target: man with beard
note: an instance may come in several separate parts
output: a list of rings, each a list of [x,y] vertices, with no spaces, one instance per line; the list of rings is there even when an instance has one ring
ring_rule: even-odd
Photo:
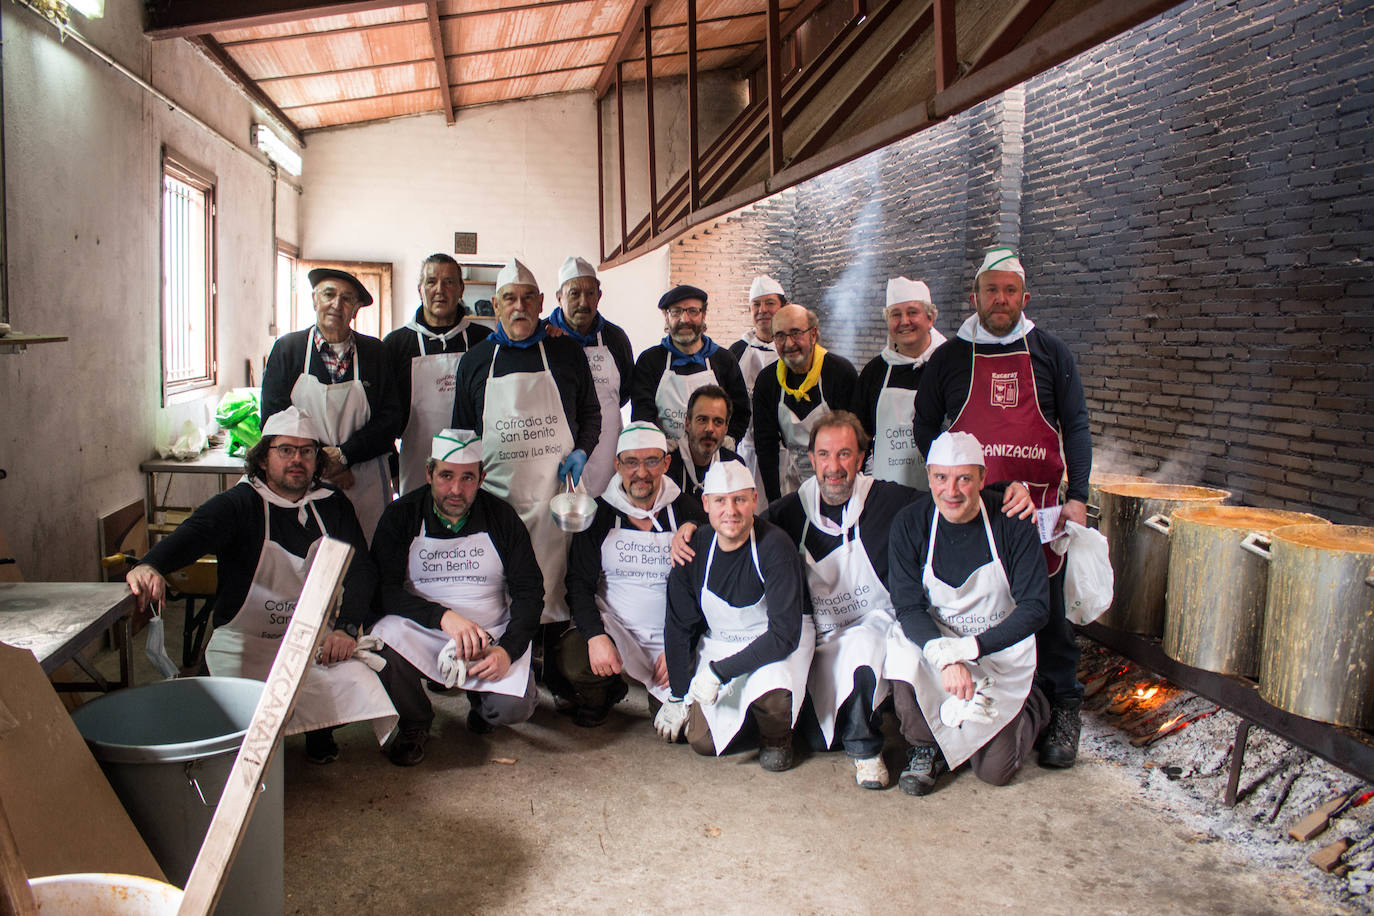
[[[729,348],[739,363],[751,402],[757,377],[762,370],[776,362],[778,356],[773,344],[772,319],[775,313],[787,303],[785,292],[778,281],[766,275],[753,278],[749,292],[750,312],[753,326]],[[738,445],[739,455],[754,475],[761,494],[762,484],[758,468],[752,425]],[[767,500],[760,495],[759,504],[761,510],[766,508]]]
[[[164,576],[210,553],[216,556],[218,573],[213,618],[214,630],[204,654],[211,676],[266,680],[302,589],[312,548],[325,536],[350,543],[355,550],[344,579],[339,616],[318,652],[318,664],[308,667],[300,696],[285,733],[306,732],[306,755],[313,763],[328,763],[339,757],[332,727],[345,722],[371,720],[380,745],[396,722],[396,713],[375,673],[352,656],[376,585],[376,570],[367,551],[366,539],[349,500],[332,487],[319,485],[322,459],[321,438],[311,418],[289,405],[266,420],[262,438],[246,455],[248,478],[205,502],[189,518],[150,549],[143,561],[125,577],[141,608],[162,603],[167,585]]]
[[[684,436],[687,404],[692,391],[705,385],[717,384],[728,392],[732,405],[728,435],[737,443],[748,429],[750,417],[749,395],[735,358],[706,335],[707,293],[695,287],[680,284],[661,296],[658,306],[664,317],[667,334],[658,345],[645,350],[636,360],[631,391],[632,419],[657,423],[673,445]]]
[[[686,433],[671,454],[671,462],[667,470],[668,478],[676,484],[682,492],[698,497],[701,493],[702,482],[711,465],[720,460],[740,460],[736,453],[722,445],[729,427],[731,402],[725,390],[715,385],[708,385],[694,390],[688,401]]]
[[[559,270],[558,306],[550,316],[549,322],[583,347],[594,383],[601,413],[601,429],[599,441],[589,457],[582,484],[587,493],[598,497],[613,478],[616,443],[621,429],[621,407],[629,400],[634,358],[629,339],[622,328],[604,319],[598,310],[602,294],[600,282],[592,265],[580,257],[568,257]]]
[[[773,319],[774,343],[780,356],[772,371],[761,373],[754,386],[754,430],[760,473],[769,503],[796,490],[802,481],[814,475],[808,452],[811,430],[819,419],[834,409],[850,410],[857,387],[858,376],[850,361],[829,352],[819,344],[818,320],[814,312],[793,303],[778,310]]]
[[[463,353],[491,332],[487,327],[470,320],[463,298],[464,286],[460,264],[448,254],[435,253],[423,260],[418,288],[421,302],[410,322],[387,335],[383,341],[390,358],[402,408],[402,426],[399,480],[402,494],[426,483],[425,467],[433,437],[450,421],[457,366]]]
[[[624,676],[639,682],[648,690],[651,716],[670,697],[663,639],[671,540],[682,522],[705,520],[698,497],[682,493],[665,475],[668,465],[666,438],[655,425],[641,421],[630,424],[620,435],[615,467],[617,474],[599,500],[591,528],[573,536],[569,555],[567,581],[568,600],[575,625],[557,644],[555,663],[573,687],[577,704],[573,720],[581,727],[597,727],[605,721],[611,707],[627,694]]]

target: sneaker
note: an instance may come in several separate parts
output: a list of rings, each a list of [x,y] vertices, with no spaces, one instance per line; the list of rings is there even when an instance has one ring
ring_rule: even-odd
[[[429,737],[429,731],[427,727],[407,727],[402,729],[388,750],[388,757],[394,765],[405,767],[413,766],[419,764],[424,759],[424,746]]]
[[[867,758],[853,758],[856,769],[856,784],[862,788],[875,790],[885,788],[889,783],[889,774],[881,755]]]
[[[612,708],[627,696],[629,689],[628,684],[621,678],[617,678],[607,686],[605,699],[602,704],[594,705],[579,705],[574,712],[574,723],[580,727],[589,728],[598,727],[605,723]]]
[[[1052,706],[1049,721],[1041,740],[1039,755],[1039,766],[1050,768],[1069,768],[1075,764],[1080,737],[1081,723],[1081,699],[1058,701]]]
[[[934,787],[940,775],[948,771],[948,766],[937,744],[915,745],[909,749],[909,759],[907,767],[899,776],[899,787],[906,795],[921,796],[929,793]]]
[[[759,755],[759,764],[765,770],[772,772],[782,772],[788,770],[793,765],[793,752],[790,743],[782,746],[762,746]]]
[[[476,735],[486,735],[492,733],[495,729],[495,727],[482,718],[476,709],[470,709],[467,718],[467,727],[470,732]]]
[[[332,733],[332,728],[306,732],[305,748],[306,758],[312,763],[322,765],[330,763],[338,759],[339,755],[339,749]]]

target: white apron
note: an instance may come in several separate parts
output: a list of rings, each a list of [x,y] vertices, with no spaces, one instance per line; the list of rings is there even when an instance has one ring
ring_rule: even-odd
[[[1019,712],[1031,688],[1036,662],[1034,634],[1011,646],[967,664],[974,682],[990,676],[994,683],[988,691],[999,717],[988,723],[967,722],[952,728],[942,724],[939,708],[950,695],[943,688],[940,674],[924,657],[920,648],[907,639],[900,626],[894,623],[888,649],[886,675],[889,679],[906,681],[914,687],[919,706],[951,769],[959,766],[1000,731]],[[958,637],[981,634],[1007,617],[1016,605],[993,538],[987,515],[980,504],[980,510],[992,560],[972,573],[961,586],[951,586],[938,579],[933,570],[933,553],[940,513],[935,509],[923,579],[941,634]]]
[[[669,351],[666,358],[665,369],[655,394],[655,402],[658,413],[658,425],[670,441],[684,439],[688,401],[695,390],[706,385],[717,385],[718,381],[708,360],[704,371],[688,375],[681,375],[672,371],[673,354]]]
[[[601,496],[614,475],[614,462],[618,437],[622,428],[620,404],[620,373],[610,348],[604,345],[604,334],[598,334],[596,343],[584,347],[601,411],[601,431],[597,445],[593,450],[583,471],[582,480],[585,491],[593,497]]]
[[[759,341],[755,331],[751,329],[743,337],[746,346],[738,361],[751,403],[756,380],[760,372],[772,365],[779,358],[772,343],[765,344]],[[758,466],[757,451],[754,439],[753,425],[751,422],[742,440],[736,445],[736,453],[749,469],[755,480],[758,502],[756,514],[761,513],[767,508],[768,502]]]
[[[816,646],[808,680],[808,689],[827,748],[833,741],[837,709],[854,691],[854,672],[863,666],[873,670],[876,682],[871,702],[874,709],[890,693],[890,685],[883,676],[887,639],[895,620],[890,596],[873,567],[859,535],[858,519],[862,513],[873,478],[860,475],[846,512],[848,525],[837,532],[844,542],[823,558],[815,559],[806,547],[806,537],[813,520],[809,490],[819,489],[815,477],[802,485],[802,505],[808,511],[800,542],[812,601],[816,634]],[[833,535],[831,520],[816,518],[817,527]]]
[[[454,538],[431,538],[425,534],[423,516],[419,532],[410,545],[406,589],[416,595],[459,613],[499,639],[510,625],[509,602],[502,560],[487,533]],[[387,614],[370,631],[432,680],[443,682],[445,676],[438,671],[438,656],[452,639],[444,630],[428,628],[409,618]],[[531,651],[528,647],[519,659],[514,659],[503,679],[490,681],[470,676],[459,685],[466,690],[523,697],[529,688]]]
[[[875,478],[894,482],[923,491],[929,491],[929,486],[924,461],[914,439],[914,410],[915,390],[888,386],[893,366],[888,363],[876,408],[875,433],[873,444],[872,473]]]
[[[681,489],[693,496],[700,496],[700,490],[703,481],[697,477],[696,467],[687,442],[685,438],[678,443],[678,450],[684,467],[684,484]],[[711,466],[720,461],[719,450],[712,455]],[[761,505],[755,514],[762,511]],[[759,491],[761,497],[763,491]]]
[[[573,440],[554,376],[548,369],[545,347],[542,340],[538,345],[543,367],[541,372],[514,372],[498,378],[492,374],[502,347],[496,346],[486,383],[483,428],[486,475],[482,488],[513,506],[526,526],[543,574],[545,591],[542,623],[569,620],[564,584],[569,536],[556,526],[548,504],[561,485],[557,472],[562,459],[573,450]]]
[[[815,473],[809,454],[809,447],[811,431],[821,418],[831,412],[825,399],[822,384],[818,381],[817,385],[808,393],[809,397],[820,399],[818,405],[804,418],[799,418],[785,403],[786,392],[780,394],[777,410],[781,444],[779,484],[781,497],[796,491],[804,480],[815,477]]]
[[[650,694],[662,702],[671,701],[671,691],[654,683],[654,664],[664,651],[664,631],[667,596],[667,579],[672,567],[669,551],[677,527],[674,512],[668,507],[668,529],[660,530],[656,519],[651,530],[622,527],[620,518],[601,544],[601,559],[604,581],[595,598],[604,626],[620,653],[625,673],[644,685]]]
[[[741,675],[722,687],[716,704],[702,707],[702,713],[711,730],[716,753],[720,754],[742,728],[748,708],[752,702],[771,690],[780,689],[791,691],[791,721],[794,727],[804,699],[806,679],[815,646],[815,625],[810,615],[803,614],[801,632],[797,648],[784,659],[764,665],[752,672]],[[748,607],[733,607],[710,591],[707,585],[716,548],[716,539],[713,535],[708,555],[699,601],[708,627],[699,644],[698,671],[706,664],[733,656],[766,631],[768,618],[766,596]],[[751,529],[749,544],[755,568],[762,580],[754,533]]]
[[[366,390],[361,381],[361,363],[359,349],[354,344],[353,380],[328,384],[321,382],[311,374],[311,363],[315,348],[312,335],[307,335],[303,372],[294,383],[290,397],[291,403],[314,420],[325,444],[337,446],[367,423],[371,416]],[[388,457],[384,455],[348,466],[355,480],[352,486],[343,491],[350,499],[369,545],[382,511],[393,500]]]
[[[227,625],[215,628],[205,650],[205,661],[212,677],[242,677],[264,681],[268,675],[303,588],[311,557],[297,557],[270,539],[270,510],[264,499],[264,542],[251,584],[240,610]],[[380,745],[400,720],[378,676],[368,666],[353,657],[329,666],[313,663],[307,667],[295,709],[283,732],[288,735],[370,719]],[[308,507],[322,530],[326,529],[312,504]]]
[[[406,325],[415,331],[420,350],[419,355],[412,357],[410,365],[411,385],[409,421],[401,436],[400,481],[402,493],[407,493],[427,482],[425,467],[431,453],[433,437],[449,426],[452,415],[457,365],[463,355],[462,351],[425,354],[425,336],[446,342],[466,331],[470,321],[465,317],[455,326],[442,334],[428,333],[413,321]]]

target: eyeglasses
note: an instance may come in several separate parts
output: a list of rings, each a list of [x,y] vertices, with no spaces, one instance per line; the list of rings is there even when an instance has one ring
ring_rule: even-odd
[[[665,456],[640,459],[629,458],[625,459],[617,459],[620,465],[626,470],[632,472],[637,470],[641,467],[649,471],[653,471],[660,467],[666,459],[666,455]]]
[[[359,306],[360,300],[357,294],[349,291],[340,291],[329,288],[324,288],[316,292],[317,297],[322,301],[327,302],[331,302],[337,300],[345,305],[354,306]]]
[[[303,446],[283,445],[272,445],[269,449],[276,451],[281,458],[289,460],[295,458],[298,454],[301,458],[309,460],[317,456],[319,450],[316,446],[310,445]]]
[[[815,329],[813,328],[802,329],[786,331],[774,331],[774,340],[778,339],[795,341],[800,342]]]
[[[686,317],[696,320],[705,314],[705,309],[701,308],[689,308],[687,309],[674,307],[670,307],[667,311],[670,318],[677,320]]]

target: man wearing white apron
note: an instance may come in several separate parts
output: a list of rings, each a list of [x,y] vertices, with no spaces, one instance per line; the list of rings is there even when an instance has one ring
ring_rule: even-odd
[[[371,631],[385,643],[380,655],[388,662],[380,674],[401,718],[399,735],[389,750],[390,761],[401,767],[419,764],[434,715],[422,678],[466,689],[470,707],[466,725],[475,735],[530,719],[538,700],[531,667],[531,641],[538,628],[544,585],[528,532],[513,508],[482,488],[484,440],[451,428],[434,437],[427,472],[429,483],[396,500],[383,515],[372,547],[379,574],[378,601],[385,615]]]
[[[188,519],[155,545],[126,579],[142,607],[150,601],[160,605],[165,593],[165,575],[212,553],[217,557],[218,578],[214,606],[214,631],[204,654],[211,675],[266,680],[303,586],[312,549],[325,535],[351,544],[355,551],[345,576],[339,616],[320,649],[317,664],[309,667],[286,734],[306,733],[306,754],[313,763],[329,763],[339,755],[332,728],[348,722],[371,720],[379,745],[394,728],[398,717],[375,672],[352,655],[376,585],[376,572],[351,503],[339,491],[318,483],[319,435],[309,417],[290,407],[273,415],[263,426],[263,439],[245,457],[250,477],[201,505]]]
[[[778,356],[773,344],[772,327],[772,316],[788,302],[781,283],[769,276],[763,275],[754,278],[749,289],[750,312],[753,326],[729,348],[738,361],[751,402],[757,378],[761,371],[775,363]],[[752,426],[738,443],[737,452],[755,476],[756,486],[760,494],[759,505],[761,511],[767,507],[767,500],[763,496],[762,480],[759,474]]]
[[[882,756],[884,740],[878,708],[890,691],[883,674],[887,642],[895,617],[888,585],[889,534],[894,517],[920,495],[915,490],[889,481],[880,481],[860,472],[867,443],[859,418],[846,411],[835,411],[822,418],[814,429],[810,455],[817,474],[763,513],[763,518],[779,526],[797,546],[803,558],[818,640],[807,683],[811,713],[803,712],[802,731],[816,750],[830,750],[839,742],[856,767],[856,782],[863,788],[882,789],[890,780]]]
[[[707,292],[693,286],[678,285],[660,297],[658,307],[664,317],[666,335],[659,344],[642,352],[635,362],[631,388],[631,420],[652,422],[659,426],[673,445],[684,436],[687,402],[695,389],[707,385],[718,385],[728,392],[732,403],[730,425],[727,433],[735,443],[745,435],[750,422],[750,398],[735,356],[706,336]]]
[[[699,498],[685,494],[664,476],[668,465],[666,438],[656,425],[641,421],[629,424],[619,436],[615,467],[617,475],[598,501],[597,513],[589,529],[573,536],[568,563],[567,586],[569,605],[576,627],[559,640],[555,662],[576,692],[575,724],[592,728],[603,724],[611,708],[627,694],[625,676],[642,684],[648,692],[651,716],[670,698],[663,635],[672,537],[680,525],[688,521],[705,522]]]
[[[670,442],[671,458],[666,475],[683,493],[699,498],[705,475],[712,464],[722,460],[741,460],[738,454],[723,445],[728,430],[731,404],[727,393],[717,385],[707,385],[696,389],[689,398],[685,434],[673,449]]]
[[[892,527],[890,579],[898,616],[889,643],[886,668],[902,733],[912,746],[898,786],[909,795],[927,795],[942,773],[967,761],[982,782],[1005,786],[1020,768],[1049,721],[1049,701],[1032,681],[1036,665],[1035,634],[1048,619],[1049,581],[1035,525],[999,512],[998,500],[981,495],[985,477],[983,446],[969,433],[947,432],[934,441],[926,458],[930,492],[898,515]]]
[[[469,350],[460,362],[452,416],[453,428],[476,431],[485,441],[484,489],[516,509],[529,532],[544,575],[544,623],[568,621],[564,583],[569,536],[556,526],[548,505],[569,476],[576,485],[600,437],[601,413],[592,376],[582,347],[567,337],[551,338],[539,316],[545,302],[536,279],[524,264],[514,258],[498,273],[495,305],[500,323],[492,335]]]
[[[1057,537],[1068,519],[1084,525],[1092,456],[1092,442],[1084,390],[1072,353],[1062,341],[1044,331],[1023,313],[1030,296],[1025,290],[1026,269],[1011,248],[989,249],[976,273],[970,301],[977,312],[962,323],[956,335],[933,354],[922,377],[915,404],[914,431],[918,447],[925,451],[944,426],[975,435],[984,446],[990,484],[1007,484],[1002,511],[1028,518],[1036,511],[1058,513],[1054,528]],[[1040,747],[1040,766],[1070,768],[1076,760],[1083,686],[1077,680],[1079,650],[1075,631],[1065,617],[1063,591],[1065,558],[1046,543],[1044,548],[1050,579],[1050,621],[1037,635],[1038,682],[1052,702],[1051,727]],[[1056,504],[1067,471],[1067,497],[1061,508]]]
[[[856,401],[864,427],[872,441],[871,473],[875,479],[891,481],[921,490],[928,487],[921,451],[916,446],[913,429],[915,395],[925,365],[937,348],[946,341],[945,335],[932,327],[939,311],[932,303],[930,290],[924,282],[898,277],[887,281],[885,316],[888,329],[888,343],[881,353],[866,364],[859,377],[859,392]]]
[[[448,254],[435,253],[423,260],[418,290],[422,302],[411,321],[388,334],[383,341],[391,361],[402,411],[401,452],[399,462],[400,487],[402,494],[426,483],[425,467],[433,437],[450,423],[457,365],[463,353],[491,332],[487,327],[471,320],[463,301],[464,285],[460,264]]]
[[[811,429],[818,419],[834,409],[851,410],[857,387],[857,372],[848,360],[821,347],[816,313],[794,303],[779,309],[773,318],[774,342],[780,356],[772,371],[759,374],[753,394],[755,444],[758,450],[759,470],[769,503],[797,489],[801,482],[814,475],[808,453]]]
[[[601,414],[601,433],[595,449],[590,453],[582,484],[586,492],[594,497],[600,495],[613,478],[616,443],[621,427],[621,406],[628,402],[634,359],[629,337],[621,327],[605,320],[600,313],[601,285],[592,264],[579,257],[568,257],[559,269],[558,306],[550,316],[549,323],[561,329],[565,335],[583,347],[593,379]]]
[[[717,755],[742,742],[750,728],[759,734],[761,768],[778,773],[792,764],[792,735],[804,698],[807,673],[815,646],[815,626],[805,606],[804,575],[796,548],[779,528],[754,516],[757,501],[751,473],[740,461],[720,461],[710,468],[703,489],[703,501],[711,526],[698,529],[690,540],[694,558],[670,572],[664,638],[671,696],[655,717],[655,729],[671,741],[685,730],[688,742],[698,754]]]
[[[272,347],[264,372],[261,394],[262,421],[292,405],[312,418],[325,444],[324,480],[339,487],[351,501],[366,535],[370,537],[383,508],[393,497],[388,459],[401,429],[401,411],[390,361],[381,340],[352,331],[351,324],[358,308],[372,304],[372,296],[356,277],[343,271],[320,267],[309,272],[316,323],[311,329],[284,334]]]

